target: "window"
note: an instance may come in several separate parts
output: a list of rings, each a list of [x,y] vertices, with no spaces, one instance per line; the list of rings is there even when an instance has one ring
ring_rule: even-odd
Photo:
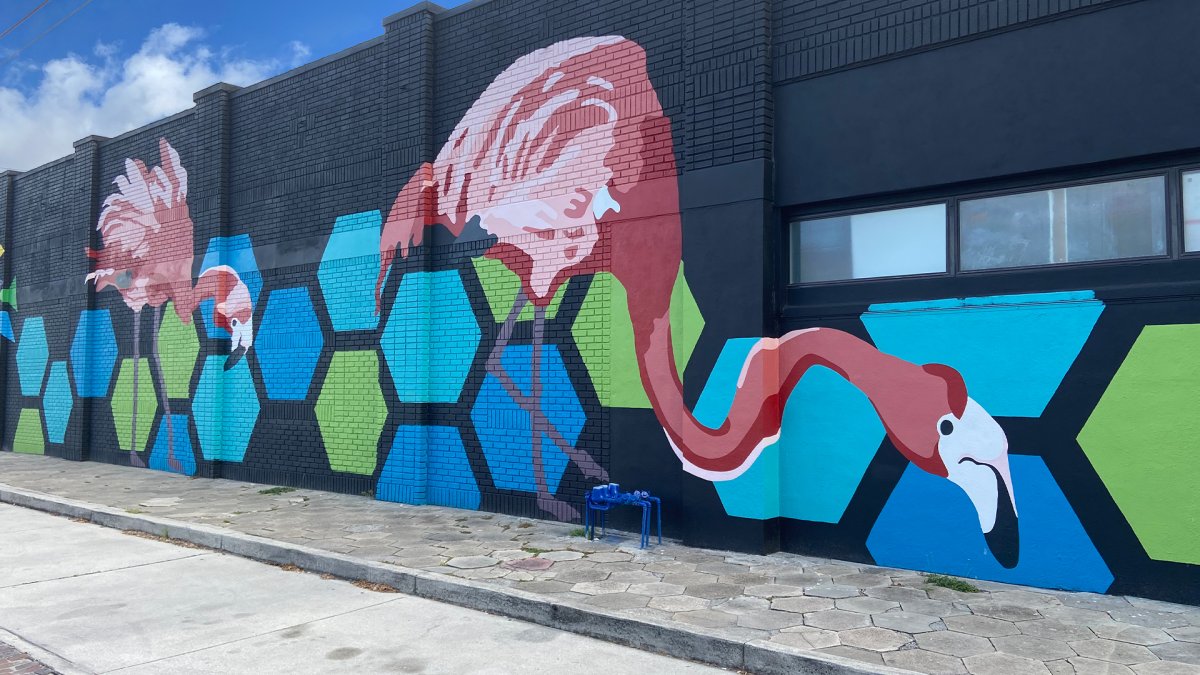
[[[924,206],[851,215],[794,221],[791,226],[792,268],[791,281],[803,283],[946,272],[946,204]]]
[[[1182,179],[1184,242],[1184,250],[1189,252],[1200,251],[1200,170],[1183,174]]]
[[[1166,253],[1165,179],[1161,176],[1149,177],[963,201],[959,205],[960,259],[963,270],[975,270],[1162,255]]]

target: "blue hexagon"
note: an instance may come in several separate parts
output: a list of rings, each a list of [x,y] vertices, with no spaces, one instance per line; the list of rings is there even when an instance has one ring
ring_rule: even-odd
[[[471,415],[494,482],[497,488],[537,492],[532,460],[532,429],[530,417],[505,391],[496,376],[488,375],[476,399]],[[550,422],[570,445],[574,446],[586,420],[585,414],[574,391],[557,347],[547,344],[542,350],[541,381],[542,391],[541,406]],[[530,396],[532,345],[510,345],[504,351],[501,361],[505,371],[523,395]],[[549,492],[555,494],[569,458],[544,432],[540,438],[541,456]]]
[[[43,401],[43,406],[46,425],[47,440],[52,443],[60,444],[64,442],[65,435],[73,407],[73,396],[66,361],[56,361],[51,364],[49,376]]]
[[[196,474],[196,462],[188,429],[188,416],[179,414],[172,414],[170,418],[171,422],[171,437],[173,441],[173,453],[175,458],[179,463],[182,474],[190,476]],[[170,472],[177,472],[170,465],[168,460],[169,454],[167,439],[167,416],[163,415],[160,420],[153,445],[148,467],[156,470]]]
[[[999,296],[872,305],[861,318],[879,350],[918,364],[941,363],[954,367],[963,375],[971,397],[993,416],[1039,417],[1090,334],[1105,305],[1090,291]]]
[[[404,275],[381,339],[381,346],[400,400],[406,402],[456,402],[477,350],[481,333],[457,270],[435,272],[412,272]]]
[[[379,247],[382,219],[379,210],[341,216],[337,218],[323,254],[318,271],[318,278],[335,331],[343,331],[376,328],[379,322],[375,309],[375,288],[379,265]]]
[[[269,398],[281,400],[304,400],[307,395],[324,342],[319,323],[306,286],[274,290],[269,293],[266,306],[254,345],[255,351]]]
[[[806,372],[785,404],[779,441],[765,448],[750,468],[736,478],[714,484],[728,515],[760,519],[780,517],[835,523],[839,521],[886,433],[869,400],[862,392],[834,372],[823,367],[815,367]],[[738,338],[726,342],[693,412],[698,422],[718,429],[726,418],[736,391],[740,372],[758,338]]]
[[[118,350],[109,310],[85,310],[81,312],[70,350],[70,359],[77,393],[80,397],[91,398],[102,398],[107,396],[118,354]]]
[[[36,396],[40,395],[49,355],[43,319],[39,317],[32,317],[25,320],[19,340],[16,356],[21,394],[27,396]]]
[[[263,284],[262,276],[257,265],[250,236],[245,234],[229,237],[216,237],[211,239],[201,265],[201,273],[208,268],[224,264],[235,270],[249,291],[252,303],[256,306]],[[216,338],[230,338],[229,332],[216,326],[213,321],[214,300],[209,299],[200,304],[206,330],[209,337]]]
[[[193,400],[193,411],[202,454],[205,460],[242,461],[260,411],[260,405],[247,361],[243,357],[232,369],[225,371],[224,366],[227,356],[211,355],[206,358]]]
[[[377,484],[376,499],[415,504],[430,504],[471,509],[479,509],[480,493],[458,430],[454,427],[438,426],[407,426],[399,426]]]
[[[1041,457],[1010,455],[1010,466],[1019,514],[1020,555],[1017,566],[1007,570],[994,559],[981,531],[975,510],[966,494],[952,482],[909,465],[874,525],[866,545],[878,565],[924,570],[1017,584],[1105,593],[1114,579]]]
[[[11,342],[15,342],[15,337],[9,311],[5,310],[0,312],[0,335]]]

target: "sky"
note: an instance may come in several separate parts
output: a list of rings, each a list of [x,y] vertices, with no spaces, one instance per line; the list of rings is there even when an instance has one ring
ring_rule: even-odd
[[[383,34],[381,19],[412,5],[418,0],[342,0],[336,3],[295,0],[0,0],[0,169],[27,170],[73,152],[73,142],[92,134],[111,137],[193,106],[192,93],[219,81],[248,85]],[[438,0],[444,8],[461,4],[463,0]]]

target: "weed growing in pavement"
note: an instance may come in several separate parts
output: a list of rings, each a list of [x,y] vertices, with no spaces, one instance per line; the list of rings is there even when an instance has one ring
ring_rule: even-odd
[[[258,493],[264,495],[278,495],[292,492],[297,489],[290,487],[273,487],[270,488],[259,490]]]
[[[926,583],[956,591],[967,593],[976,593],[981,592],[979,588],[968,582],[951,576],[936,574],[926,575]]]

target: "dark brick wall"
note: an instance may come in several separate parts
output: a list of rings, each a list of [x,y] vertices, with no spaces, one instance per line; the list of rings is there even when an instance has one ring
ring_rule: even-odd
[[[1065,14],[1102,7],[1129,0],[792,0],[774,3],[774,74],[777,81],[813,76],[831,70],[1009,28],[1025,23],[1055,18]]]

